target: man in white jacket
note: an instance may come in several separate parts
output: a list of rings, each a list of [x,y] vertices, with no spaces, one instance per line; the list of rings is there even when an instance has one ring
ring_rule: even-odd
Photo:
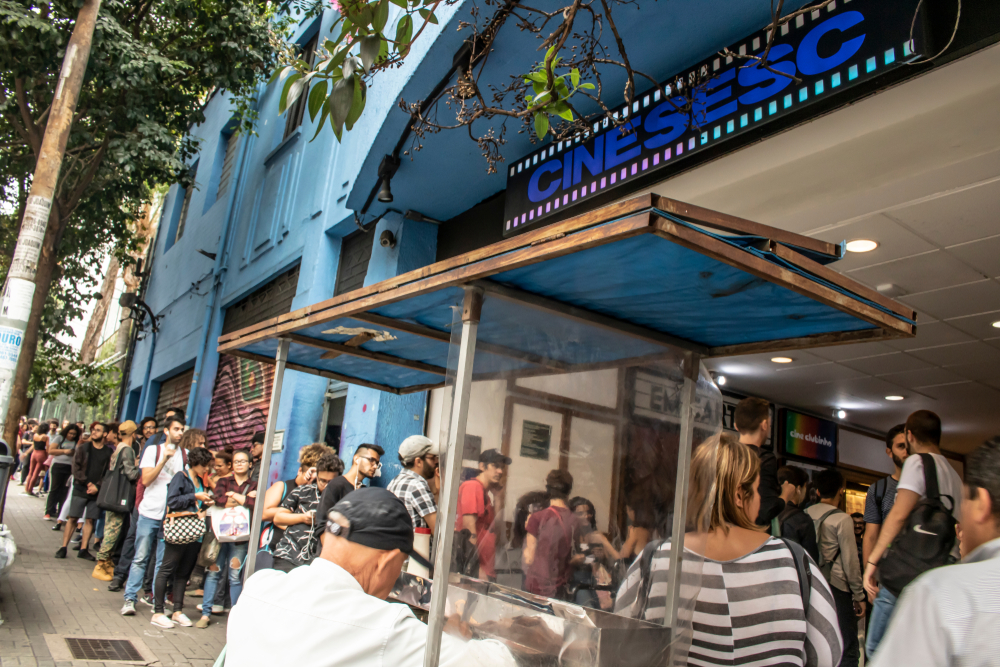
[[[422,667],[427,638],[427,626],[415,618],[408,606],[385,601],[400,574],[403,561],[412,554],[413,526],[404,504],[393,494],[382,488],[366,488],[351,493],[336,505],[328,518],[322,552],[311,564],[286,573],[275,570],[263,570],[250,577],[228,619],[226,667],[273,667],[278,664],[314,667]],[[446,633],[442,638],[440,665],[513,667],[515,663],[506,647],[494,640],[465,642]]]

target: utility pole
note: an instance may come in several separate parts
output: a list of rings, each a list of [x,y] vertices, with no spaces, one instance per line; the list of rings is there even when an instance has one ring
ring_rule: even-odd
[[[38,261],[44,242],[62,163],[78,100],[92,47],[93,36],[101,0],[84,0],[67,47],[40,150],[17,242],[0,301],[0,424],[4,423],[10,403],[15,372],[32,307]]]

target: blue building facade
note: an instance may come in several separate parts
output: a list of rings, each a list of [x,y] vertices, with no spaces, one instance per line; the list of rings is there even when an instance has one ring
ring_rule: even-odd
[[[497,241],[510,231],[516,175],[537,169],[556,155],[579,154],[581,140],[543,147],[509,123],[497,173],[488,173],[482,152],[465,130],[427,134],[414,142],[409,114],[398,103],[427,101],[442,84],[453,82],[470,32],[459,25],[471,19],[472,2],[439,5],[439,24],[427,27],[401,67],[379,73],[369,89],[365,113],[339,143],[328,126],[319,131],[298,106],[278,114],[279,82],[260,90],[256,137],[235,135],[232,102],[223,90],[210,99],[204,123],[190,131],[202,141],[194,165],[196,186],[189,190],[176,185],[169,191],[153,254],[151,279],[143,299],[160,319],[158,332],[144,334],[134,351],[122,417],[137,419],[175,405],[186,407],[189,425],[208,430],[211,445],[245,446],[254,431],[262,429],[270,395],[271,366],[218,355],[218,336]],[[864,87],[814,111],[780,113],[743,133],[733,130],[740,121],[732,85],[724,75],[736,65],[718,57],[720,49],[754,53],[766,40],[762,29],[771,19],[768,6],[755,0],[729,0],[723,11],[694,0],[615,8],[617,27],[627,42],[632,67],[659,81],[668,81],[694,67],[719,70],[719,83],[702,105],[706,114],[721,117],[717,128],[705,128],[696,153],[694,136],[673,154],[661,152],[631,166],[630,178],[607,190],[594,167],[586,166],[591,182],[569,184],[556,220],[624,197],[870,94]],[[427,394],[397,396],[354,385],[333,385],[326,378],[290,371],[285,375],[277,428],[283,432],[283,448],[272,458],[271,479],[293,475],[299,448],[318,439],[336,442],[345,456],[367,441],[385,447],[383,481],[398,472],[396,450],[403,437],[426,430]],[[847,24],[839,16],[869,12],[877,3],[856,0],[806,14],[790,28],[788,39],[810,44],[826,34],[825,49],[841,54],[858,32],[876,31],[875,19]],[[531,71],[539,57],[535,36],[511,25],[498,35],[490,60],[481,67],[479,88],[504,85],[515,74]],[[644,120],[644,132],[662,132],[658,93],[644,83],[628,112]],[[297,28],[296,41],[304,48],[327,37],[336,17],[332,11]],[[605,105],[618,108],[626,74],[610,66],[602,75]],[[373,197],[381,184],[380,167],[387,157],[400,163],[391,180],[393,202],[381,203]],[[582,99],[577,110],[588,115],[599,110]],[[378,221],[369,231],[359,231],[355,211],[366,225]],[[625,160],[627,137],[613,156]],[[391,232],[394,243],[379,243],[385,231]],[[795,1],[784,7],[790,12],[805,3]],[[835,94],[833,78],[822,94]],[[577,203],[576,189],[591,197]],[[475,19],[482,23],[493,19],[484,12]]]
[[[339,286],[360,287],[434,262],[438,226],[389,213],[368,233],[360,232],[346,201],[380,126],[424,54],[416,46],[412,66],[387,73],[369,97],[365,118],[339,143],[328,125],[310,142],[317,129],[299,106],[278,114],[280,82],[260,90],[256,136],[235,134],[236,118],[227,92],[216,92],[208,104],[205,122],[190,131],[200,142],[200,151],[190,162],[195,172],[195,187],[188,189],[174,184],[167,196],[151,260],[151,275],[143,299],[158,317],[158,331],[143,333],[135,346],[121,418],[139,419],[148,415],[161,416],[168,406],[185,407],[189,425],[208,430],[211,445],[246,446],[254,431],[263,429],[270,395],[271,369],[265,364],[221,357],[215,347],[222,333],[332,297]],[[398,464],[395,452],[401,439],[424,430],[426,395],[394,396],[352,385],[336,405],[342,454],[349,456],[360,443],[376,443],[386,448],[384,479],[391,479]],[[331,383],[327,379],[292,371],[285,374],[277,428],[284,432],[283,449],[272,457],[271,479],[293,476],[300,447],[329,437],[322,427],[333,420],[327,396]],[[332,11],[298,27],[296,41],[304,48],[328,35],[335,16]],[[397,239],[393,247],[380,246],[379,237],[387,229]],[[346,245],[351,246],[353,266],[340,266]]]

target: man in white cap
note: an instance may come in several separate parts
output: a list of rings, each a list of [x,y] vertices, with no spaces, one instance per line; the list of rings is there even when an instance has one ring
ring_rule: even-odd
[[[428,482],[434,476],[439,464],[438,447],[433,441],[423,435],[414,435],[405,439],[400,445],[398,455],[404,469],[388,486],[388,490],[398,497],[404,504],[411,518],[414,528],[428,527],[432,532],[435,530],[437,506]]]

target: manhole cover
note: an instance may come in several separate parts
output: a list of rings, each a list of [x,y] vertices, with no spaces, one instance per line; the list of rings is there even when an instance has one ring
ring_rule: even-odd
[[[117,639],[92,639],[71,637],[65,639],[74,660],[103,661],[144,661],[143,656],[137,650],[130,641]]]

